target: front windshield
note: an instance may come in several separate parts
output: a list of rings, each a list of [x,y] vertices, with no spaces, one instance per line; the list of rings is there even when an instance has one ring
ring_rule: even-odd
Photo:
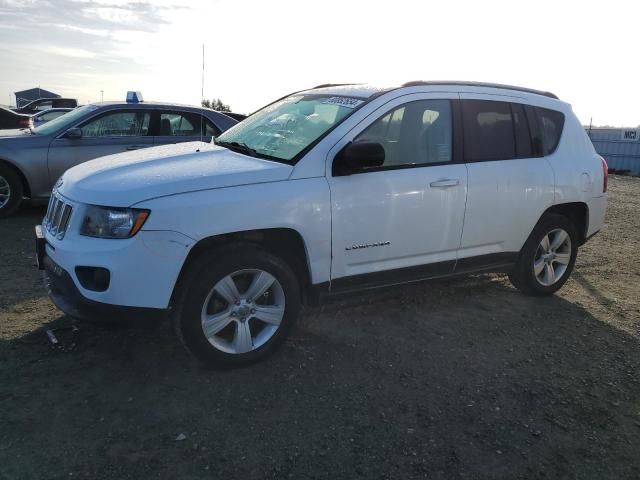
[[[42,125],[32,129],[33,134],[37,134],[46,135],[68,127],[69,127],[88,113],[97,109],[98,107],[94,105],[87,105],[73,109],[65,114],[58,117]]]
[[[274,103],[257,112],[216,138],[215,143],[229,148],[240,147],[242,152],[282,161],[290,161],[311,144],[329,130],[341,122],[365,101],[357,98],[342,96],[310,94],[297,94]]]

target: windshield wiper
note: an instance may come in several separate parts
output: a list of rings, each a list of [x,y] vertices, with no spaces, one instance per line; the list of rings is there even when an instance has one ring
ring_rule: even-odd
[[[237,141],[231,142],[221,142],[214,139],[215,144],[229,149],[235,151],[246,154],[253,157],[261,157],[256,150],[250,147],[244,143],[236,142]]]
[[[220,146],[224,147],[236,152],[243,153],[250,156],[286,164],[291,164],[287,161],[278,157],[262,153],[261,153],[244,143],[239,142],[235,141],[231,142],[220,141],[214,138],[214,144]]]

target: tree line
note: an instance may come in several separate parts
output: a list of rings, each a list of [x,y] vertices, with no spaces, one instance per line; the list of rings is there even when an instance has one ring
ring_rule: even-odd
[[[232,112],[230,105],[223,103],[220,98],[215,98],[210,100],[208,99],[203,99],[201,103],[203,107],[210,108],[217,111],[224,112]]]

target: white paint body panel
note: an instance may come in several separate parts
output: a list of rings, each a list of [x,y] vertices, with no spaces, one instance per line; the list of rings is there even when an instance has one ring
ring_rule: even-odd
[[[181,232],[198,241],[211,236],[250,230],[274,228],[289,228],[299,233],[304,240],[313,283],[320,283],[329,280],[331,249],[331,221],[329,189],[325,177],[247,185],[193,192],[185,194],[158,198],[136,204],[137,208],[148,208],[153,212],[143,229],[148,230],[173,230]]]
[[[73,206],[74,210],[64,238],[61,241],[45,230],[45,236],[47,241],[46,252],[51,259],[68,272],[82,295],[91,300],[115,305],[157,308],[166,308],[177,277],[191,247],[195,244],[194,240],[183,234],[172,231],[142,231],[132,238],[115,240],[94,238],[81,236],[78,232],[85,205],[70,201],[66,196],[65,200]],[[110,288],[104,292],[97,292],[84,289],[78,280],[75,270],[76,266],[100,266],[108,268],[111,274]]]
[[[326,170],[331,191],[333,244],[332,279],[355,275],[455,260],[461,237],[464,217],[467,183],[467,171],[464,164],[436,165],[366,173],[332,178],[330,171],[333,159],[338,152],[373,122],[390,111],[408,102],[433,99],[458,99],[458,94],[441,92],[402,95],[387,101],[382,101],[338,141],[332,146],[327,155]],[[456,180],[458,185],[447,188],[430,187],[430,183],[445,179]],[[360,249],[351,247],[356,245],[381,243],[385,245]]]
[[[331,181],[333,232],[333,252],[332,279],[348,276],[440,262],[450,260],[455,261],[463,226],[466,191],[466,169],[464,164],[384,171],[335,178]],[[447,178],[459,180],[459,185],[448,188],[430,188],[430,183]],[[377,242],[389,245],[357,249],[347,249],[355,245],[370,244]]]
[[[464,229],[459,256],[461,258],[498,253],[519,251],[542,214],[554,201],[554,172],[545,158],[524,158],[516,159],[467,163],[469,187]],[[522,98],[516,95],[520,92],[514,92],[511,96],[503,95],[472,93],[460,93],[460,99],[468,99],[502,101],[516,103],[528,103]]]
[[[312,148],[295,166],[252,158],[200,142],[152,148],[91,161],[67,171],[60,191],[75,207],[65,238],[59,241],[46,233],[49,256],[69,273],[82,294],[89,299],[117,305],[166,308],[187,255],[197,242],[211,236],[256,229],[287,228],[297,231],[303,239],[313,285],[343,277],[491,253],[519,251],[541,214],[554,203],[583,202],[589,206],[589,235],[602,228],[607,196],[602,193],[602,168],[599,159],[568,104],[544,96],[487,87],[453,85],[449,86],[415,86],[388,91],[370,100]],[[527,159],[402,169],[332,178],[331,164],[336,153],[385,110],[414,99],[457,97],[514,101],[561,110],[566,116],[565,129],[556,153],[546,158]],[[141,232],[129,240],[107,240],[79,236],[79,228],[85,204],[146,208],[152,212]],[[83,290],[73,271],[78,265],[103,266],[112,272],[111,286],[103,293]],[[458,187],[434,190],[429,183],[446,178],[459,179]],[[347,252],[348,245],[388,241],[390,245]],[[365,98],[376,91],[363,87],[359,94]],[[342,89],[356,96],[357,86]]]
[[[224,187],[284,180],[291,174],[293,167],[285,164],[248,157],[209,143],[199,142],[189,142],[148,148],[104,157],[83,163],[69,170],[64,176],[64,192],[67,197],[76,200],[91,198],[92,204],[112,206],[128,206],[146,199],[201,190],[211,190]]]

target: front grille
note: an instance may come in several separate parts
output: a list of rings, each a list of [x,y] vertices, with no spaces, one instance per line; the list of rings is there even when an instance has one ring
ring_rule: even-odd
[[[55,190],[51,196],[47,212],[43,221],[43,227],[52,235],[60,239],[64,237],[72,212],[72,206],[64,201],[60,195]]]

